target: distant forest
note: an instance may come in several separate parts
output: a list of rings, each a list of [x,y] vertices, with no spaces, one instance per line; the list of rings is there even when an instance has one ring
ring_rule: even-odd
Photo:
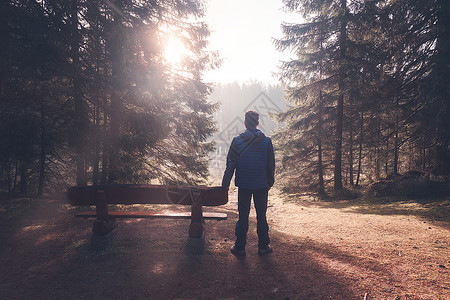
[[[344,187],[358,186],[416,170],[430,178],[448,179],[450,171],[450,0],[284,0],[286,10],[299,14],[299,23],[282,23],[283,36],[273,42],[278,51],[290,51],[295,59],[282,62],[278,74],[280,87],[262,87],[258,84],[215,86],[204,81],[203,72],[220,66],[220,54],[206,50],[210,33],[207,24],[201,21],[207,2],[199,0],[178,1],[94,0],[0,1],[0,188],[0,192],[44,194],[62,190],[71,185],[91,185],[114,183],[204,184],[208,182],[208,169],[218,140],[228,142],[220,134],[239,117],[243,117],[247,104],[260,96],[279,104],[281,109],[275,113],[271,110],[268,134],[272,134],[277,158],[277,184],[285,191],[343,192]],[[171,66],[164,57],[164,45],[170,33],[175,35],[186,46],[186,55],[178,69]]]
[[[286,8],[306,18],[304,23],[281,25],[285,36],[275,42],[278,50],[296,52],[296,58],[283,63],[279,75],[285,89],[288,109],[278,116],[278,120],[285,123],[284,129],[275,136],[276,146],[280,155],[279,177],[285,190],[313,190],[323,193],[328,187],[339,193],[346,186],[355,186],[385,178],[395,178],[398,174],[415,170],[436,178],[448,176],[450,171],[450,153],[449,149],[450,127],[450,1],[442,0],[388,0],[384,1],[324,0],[309,1],[295,0],[285,0]]]
[[[240,123],[238,127],[242,132],[245,128],[243,121],[246,110],[256,110],[261,114],[260,119],[260,127],[266,134],[271,135],[278,124],[275,119],[275,114],[285,109],[286,107],[283,90],[280,85],[273,86],[264,84],[259,82],[247,82],[240,84],[236,82],[227,84],[217,84],[208,99],[212,103],[220,105],[214,115],[217,122],[218,130],[213,137],[217,140],[221,139],[217,136],[226,130],[235,120],[240,118]],[[227,145],[231,144],[231,139],[226,139]]]

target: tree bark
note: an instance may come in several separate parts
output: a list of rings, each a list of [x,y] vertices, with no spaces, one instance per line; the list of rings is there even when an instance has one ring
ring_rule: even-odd
[[[76,182],[77,186],[84,186],[87,184],[85,170],[85,139],[84,137],[85,133],[84,122],[85,122],[83,97],[81,80],[79,72],[80,72],[80,55],[79,51],[80,43],[80,34],[78,28],[78,0],[72,0],[72,13],[71,17],[72,35],[71,53],[73,62],[72,78],[73,82],[73,92],[75,111],[75,131],[76,171]]]
[[[38,191],[38,196],[42,196],[44,192],[45,179],[45,175],[46,153],[46,146],[45,129],[44,108],[43,101],[42,99],[41,108],[41,122],[40,143],[40,151],[39,170]]]
[[[352,187],[354,184],[354,183],[353,176],[354,178],[353,169],[353,124],[349,124],[349,183]],[[350,97],[350,108],[352,105],[352,101]]]
[[[422,171],[425,171],[426,169],[426,148],[425,144],[426,145],[424,141],[423,143],[422,158]]]
[[[396,110],[397,108],[396,115],[395,123],[394,130],[395,130],[394,135],[394,156],[393,169],[394,175],[397,175],[398,173],[398,166],[399,154],[398,156],[399,148],[399,139],[398,135],[399,125],[399,115],[398,117],[399,101],[397,97],[396,104]]]
[[[359,148],[358,167],[356,183],[356,186],[358,186],[360,181],[361,170],[362,166],[362,156],[363,140],[364,114],[365,113],[361,112],[360,129],[359,144]]]
[[[108,148],[110,153],[109,162],[112,162],[109,166],[109,170],[108,183],[112,183],[119,179],[119,153],[117,144],[119,143],[120,137],[121,118],[122,108],[121,90],[122,82],[121,73],[123,70],[123,43],[121,31],[122,31],[121,18],[116,11],[114,14],[113,30],[110,39],[110,50],[112,66],[112,80],[113,84],[111,92],[111,103],[110,126],[110,131],[111,143]]]
[[[317,140],[318,148],[318,166],[319,188],[319,194],[325,194],[324,180],[323,169],[323,152],[322,148],[323,138],[323,100],[322,89],[319,92],[319,103],[318,134],[318,142]],[[320,50],[323,51],[323,25],[320,28]],[[321,59],[320,63],[319,78],[322,79],[322,72],[323,62]]]
[[[322,91],[320,91],[319,94],[319,102],[320,100],[319,109],[319,117],[318,130],[319,134],[318,141],[318,166],[319,186],[319,193],[324,194],[325,192],[324,184],[323,169],[323,161],[322,154],[323,156],[322,149],[322,136],[323,132],[322,127],[322,113],[323,115],[322,109],[323,105],[322,98]]]
[[[18,161],[16,158],[15,163],[14,177],[13,190],[14,191],[16,191],[17,186],[18,170]]]
[[[11,175],[11,166],[9,161],[8,160],[6,167],[7,181],[8,189],[8,193],[12,192],[11,191],[11,180],[12,182]]]
[[[20,168],[20,184],[19,182],[20,192],[23,194],[27,194],[28,190],[28,175],[27,171],[28,167],[28,162],[23,161]]]
[[[101,184],[106,184],[107,182],[108,173],[109,169],[108,161],[109,157],[109,149],[108,145],[110,144],[110,140],[104,137],[102,140],[102,157],[101,180]],[[104,136],[109,136],[106,134],[109,130],[108,129],[108,116],[109,112],[106,98],[105,100],[104,98],[104,106],[103,125],[102,123],[103,128]]]
[[[389,133],[386,139],[386,147],[385,156],[386,154],[385,161],[385,173],[386,177],[388,176],[388,172],[389,156]]]
[[[98,184],[99,174],[99,162],[100,158],[99,149],[99,136],[94,146],[93,170],[92,182],[93,186]],[[99,110],[99,105],[95,105],[95,114],[94,125],[96,129],[96,133],[97,135],[100,131],[100,123],[99,119],[100,115]]]
[[[377,131],[376,135],[377,137],[375,149],[376,154],[375,163],[375,177],[377,181],[380,177],[381,169],[380,165],[381,157],[380,158],[381,154],[380,148],[382,147],[381,142],[381,120],[379,116],[377,116]]]
[[[341,0],[341,8],[344,12],[342,19],[340,30],[339,42],[340,50],[340,58],[339,77],[338,81],[339,89],[339,94],[337,103],[336,114],[336,135],[335,156],[334,165],[335,163],[334,174],[334,190],[338,192],[343,190],[342,175],[342,139],[343,135],[344,103],[344,79],[345,73],[343,64],[345,59],[347,32],[347,5],[346,0]]]

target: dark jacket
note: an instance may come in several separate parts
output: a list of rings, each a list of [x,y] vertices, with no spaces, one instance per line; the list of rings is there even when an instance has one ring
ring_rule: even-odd
[[[272,142],[270,138],[265,136],[259,129],[249,129],[233,139],[227,157],[227,163],[222,182],[222,187],[229,187],[231,179],[236,169],[235,180],[235,185],[242,188],[249,189],[262,189],[272,187],[274,180],[275,160]]]

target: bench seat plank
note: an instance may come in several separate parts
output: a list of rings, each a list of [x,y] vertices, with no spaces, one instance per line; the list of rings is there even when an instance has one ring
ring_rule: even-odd
[[[181,219],[191,219],[191,212],[163,212],[141,211],[108,211],[108,216],[112,218],[158,218]],[[203,212],[203,218],[209,219],[222,220],[227,219],[227,214],[223,213],[211,212]],[[76,214],[76,217],[82,217],[87,218],[92,217],[96,217],[96,211],[87,211],[81,212]]]

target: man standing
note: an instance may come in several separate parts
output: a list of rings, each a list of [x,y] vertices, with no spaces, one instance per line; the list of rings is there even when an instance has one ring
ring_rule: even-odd
[[[236,239],[235,244],[231,251],[235,256],[246,256],[245,248],[249,221],[250,206],[252,195],[257,217],[258,255],[268,254],[272,252],[268,231],[268,225],[266,217],[268,198],[268,192],[274,183],[274,178],[275,162],[272,141],[256,128],[259,124],[259,114],[254,111],[248,111],[245,115],[245,121],[246,131],[233,139],[227,157],[226,169],[222,181],[222,187],[229,189],[231,179],[235,170],[235,185],[238,186],[238,203],[239,219],[236,224],[235,231]]]

